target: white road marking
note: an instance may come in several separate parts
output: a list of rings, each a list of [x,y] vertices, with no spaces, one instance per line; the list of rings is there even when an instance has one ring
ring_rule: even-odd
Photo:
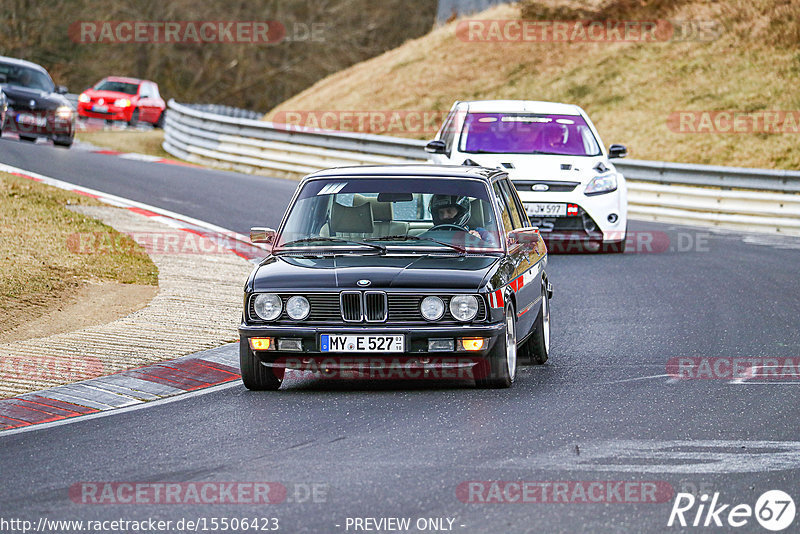
[[[551,452],[524,458],[515,458],[484,464],[487,467],[609,472],[683,474],[734,473],[748,473],[800,469],[800,441],[714,440],[605,440],[580,444],[580,454],[575,454],[573,445]]]

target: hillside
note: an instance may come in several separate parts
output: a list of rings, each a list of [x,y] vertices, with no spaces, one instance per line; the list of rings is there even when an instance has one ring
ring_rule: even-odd
[[[800,169],[800,121],[796,120],[800,109],[800,3],[789,0],[731,0],[724,2],[677,0],[618,0],[614,2],[546,0],[528,1],[515,5],[503,5],[470,18],[484,21],[514,19],[548,21],[603,20],[659,20],[658,41],[602,42],[474,42],[463,33],[467,20],[454,21],[388,52],[329,76],[273,109],[265,118],[285,116],[280,112],[310,110],[447,110],[455,100],[508,98],[573,102],[585,108],[597,125],[606,145],[616,142],[626,144],[633,158],[755,167]],[[713,111],[747,111],[735,127],[746,133],[723,133],[735,126]],[[781,117],[777,127],[768,120],[765,134],[764,112],[792,112]],[[695,116],[681,127],[678,112],[709,112]],[[408,137],[429,138],[434,134],[417,130],[400,133]],[[694,127],[702,133],[684,133]]]

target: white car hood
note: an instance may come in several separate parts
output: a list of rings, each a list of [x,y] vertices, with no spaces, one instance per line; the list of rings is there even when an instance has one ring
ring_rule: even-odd
[[[535,154],[531,155],[515,154],[467,154],[464,159],[470,159],[482,166],[492,168],[498,167],[507,171],[511,180],[531,180],[579,182],[585,185],[594,177],[600,174],[594,167],[601,162],[610,170],[614,170],[613,166],[604,155],[592,157],[549,155]],[[508,164],[514,165],[509,169]]]

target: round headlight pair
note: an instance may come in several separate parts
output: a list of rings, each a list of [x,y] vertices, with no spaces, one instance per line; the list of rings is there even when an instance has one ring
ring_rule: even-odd
[[[282,311],[282,301],[278,295],[266,293],[258,294],[253,297],[253,307],[256,315],[263,320],[268,321],[272,321],[278,318]],[[289,298],[286,304],[286,311],[288,316],[294,320],[301,320],[306,318],[310,312],[310,305],[307,299],[301,296],[294,296]]]
[[[449,306],[451,315],[457,320],[464,322],[474,319],[477,314],[479,308],[477,298],[471,295],[459,295],[451,298]],[[441,318],[444,314],[445,308],[443,300],[439,297],[435,296],[430,296],[423,299],[420,306],[420,311],[423,317],[429,321],[435,321]]]

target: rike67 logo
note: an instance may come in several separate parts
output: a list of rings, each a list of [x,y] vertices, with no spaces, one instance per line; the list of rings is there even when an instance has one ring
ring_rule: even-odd
[[[667,526],[720,527],[736,528],[748,525],[754,516],[757,522],[764,528],[770,531],[782,531],[793,523],[796,512],[795,504],[791,496],[780,490],[771,490],[762,494],[757,500],[754,507],[744,503],[735,505],[720,503],[718,491],[714,493],[709,502],[709,495],[704,494],[697,498],[692,493],[677,493],[668,521]]]

